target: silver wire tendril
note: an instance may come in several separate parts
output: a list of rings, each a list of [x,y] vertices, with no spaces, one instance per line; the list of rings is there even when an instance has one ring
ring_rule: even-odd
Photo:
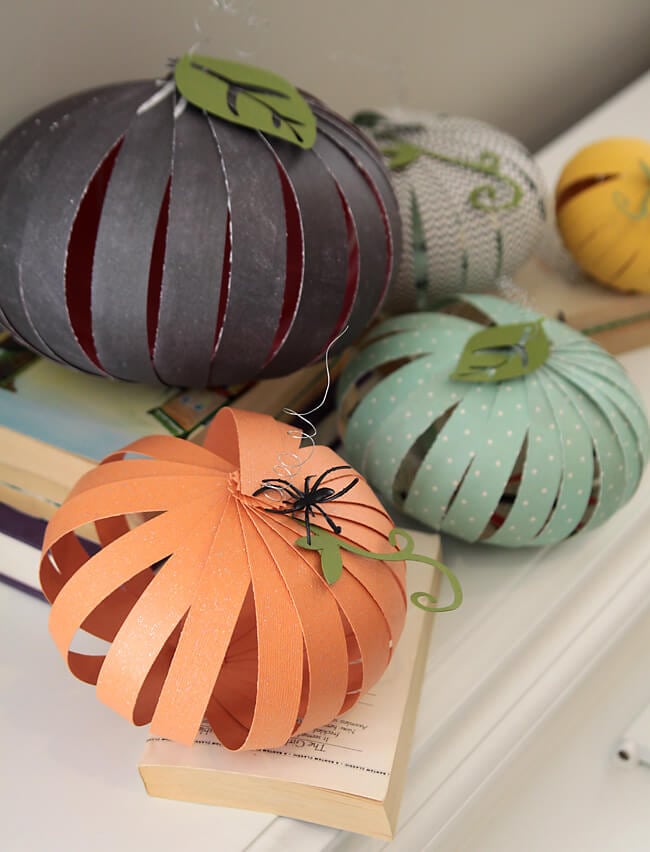
[[[304,440],[311,444],[309,452],[302,457],[296,452],[278,454],[277,461],[273,468],[273,472],[282,478],[292,481],[299,471],[312,457],[316,444],[315,440],[318,431],[316,426],[309,418],[324,406],[328,397],[332,382],[329,358],[331,349],[344,335],[348,329],[347,324],[338,335],[328,344],[325,354],[326,386],[321,399],[314,407],[304,412],[299,412],[287,407],[283,408],[283,412],[289,416],[296,418],[306,425],[303,429],[293,428],[288,429],[287,434],[299,442],[298,449]],[[283,489],[279,486],[269,485],[267,492],[273,491],[281,498],[270,502],[281,502]],[[270,494],[266,496],[270,499]]]

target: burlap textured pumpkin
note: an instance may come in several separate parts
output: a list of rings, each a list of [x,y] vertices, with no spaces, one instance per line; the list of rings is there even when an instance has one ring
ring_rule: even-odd
[[[481,121],[462,117],[393,108],[379,112],[362,112],[354,119],[369,133],[385,154],[399,203],[403,226],[403,254],[398,276],[384,306],[389,313],[431,309],[441,297],[469,291],[494,290],[503,276],[508,277],[527,260],[541,235],[546,217],[544,178],[528,151],[516,139]]]

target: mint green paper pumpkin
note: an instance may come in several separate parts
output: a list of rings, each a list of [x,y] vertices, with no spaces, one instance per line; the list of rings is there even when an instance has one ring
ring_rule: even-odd
[[[441,312],[397,315],[374,328],[339,379],[338,400],[345,457],[372,485],[384,499],[431,528],[468,540],[513,547],[549,545],[602,524],[629,500],[637,488],[650,451],[650,431],[640,398],[621,365],[598,345],[563,324],[491,295],[467,295],[451,302]],[[505,326],[495,338],[494,325]],[[513,371],[513,363],[529,365]]]

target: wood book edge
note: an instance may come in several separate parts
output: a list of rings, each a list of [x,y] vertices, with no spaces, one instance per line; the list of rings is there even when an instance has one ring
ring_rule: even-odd
[[[434,617],[429,617],[424,620],[418,643],[415,662],[409,686],[409,691],[399,737],[395,753],[388,790],[384,802],[384,807],[391,830],[391,840],[394,835],[397,825],[410,757],[413,737],[430,643],[433,631]],[[441,573],[436,570],[430,592],[435,598],[439,595],[441,583]],[[436,559],[442,560],[442,548],[439,542]]]

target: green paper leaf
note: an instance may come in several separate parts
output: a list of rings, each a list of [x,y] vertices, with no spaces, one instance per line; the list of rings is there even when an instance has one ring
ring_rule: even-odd
[[[412,257],[417,306],[419,310],[425,310],[427,306],[429,283],[429,261],[425,230],[420,212],[416,193],[411,189],[411,203]]]
[[[423,149],[418,146],[400,139],[396,139],[390,141],[387,145],[382,148],[382,154],[387,158],[389,168],[394,171],[406,167],[426,153]]]
[[[384,121],[384,116],[377,112],[370,110],[364,110],[355,114],[352,119],[353,123],[360,127],[371,129],[376,127],[380,122]]]
[[[450,376],[451,380],[473,382],[498,382],[523,376],[533,372],[545,363],[550,353],[550,342],[542,327],[543,319],[522,323],[492,326],[478,332],[469,339],[461,356],[455,371]]]
[[[320,553],[322,573],[328,584],[332,585],[341,577],[343,567],[340,541],[334,536],[315,526],[311,526],[311,542],[308,542],[306,536],[298,539],[295,544],[304,549],[315,550]]]
[[[194,54],[186,54],[175,65],[175,83],[180,93],[190,103],[216,117],[281,138],[304,149],[312,148],[316,138],[316,121],[312,111],[306,101],[294,86],[282,78],[265,70],[247,65]]]
[[[399,549],[385,553],[378,553],[369,551],[355,545],[317,526],[311,526],[311,542],[305,536],[296,540],[295,545],[304,549],[320,552],[322,573],[330,585],[340,578],[342,571],[342,562],[341,549],[357,555],[380,561],[413,561],[427,564],[438,570],[449,580],[453,593],[453,601],[445,606],[439,606],[436,598],[426,592],[416,592],[411,595],[411,603],[428,612],[442,612],[456,610],[462,603],[462,589],[456,576],[447,566],[431,557],[414,552],[414,540],[406,530],[397,527],[392,529],[388,537],[390,544]],[[400,549],[398,538],[404,539],[405,543]]]

